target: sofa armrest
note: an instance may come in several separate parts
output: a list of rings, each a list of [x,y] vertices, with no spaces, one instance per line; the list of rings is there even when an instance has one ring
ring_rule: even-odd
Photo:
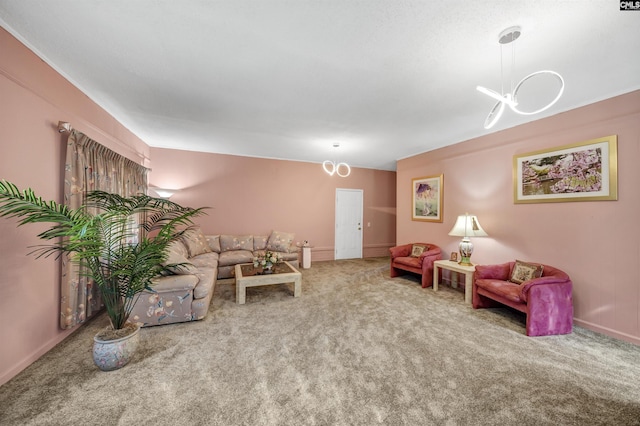
[[[441,250],[439,247],[435,246],[426,251],[424,251],[420,256],[421,261],[423,261],[425,257],[426,258],[431,258],[438,257],[438,258],[434,259],[435,260],[439,260],[438,256],[442,255],[441,254]]]
[[[475,279],[493,279],[505,281],[509,280],[511,265],[510,263],[503,263],[505,264],[487,265],[475,265]]]
[[[421,262],[423,274],[427,274],[431,276],[433,269],[433,265],[434,261],[442,259],[440,248],[430,249],[426,254],[421,255]]]
[[[199,279],[196,274],[187,274],[185,275],[172,275],[157,277],[152,280],[151,292],[158,293],[174,291],[192,291],[198,285]]]
[[[570,279],[560,278],[553,276],[544,276],[542,277],[533,279],[523,282],[520,286],[520,296],[523,301],[528,302],[530,290],[534,287],[540,287],[546,289],[542,292],[551,295],[555,292],[554,287],[572,292],[572,283]]]
[[[407,244],[398,246],[395,247],[391,247],[389,250],[391,254],[391,258],[402,257],[406,257],[410,255],[411,251],[412,244]]]

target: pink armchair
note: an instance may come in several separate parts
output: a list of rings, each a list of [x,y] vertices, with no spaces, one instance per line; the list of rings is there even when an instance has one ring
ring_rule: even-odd
[[[571,333],[573,324],[572,281],[566,273],[552,266],[544,265],[541,277],[528,280],[518,284],[509,281],[515,262],[510,262],[499,265],[477,265],[474,278],[472,304],[474,309],[500,306],[500,304],[509,306],[526,314],[526,336],[539,336],[565,334]]]
[[[392,278],[402,275],[409,272],[421,275],[421,284],[423,288],[431,286],[433,279],[433,261],[441,259],[441,250],[437,245],[426,243],[411,243],[390,248],[391,257],[390,274]],[[427,246],[427,250],[417,257],[411,256],[413,244]]]

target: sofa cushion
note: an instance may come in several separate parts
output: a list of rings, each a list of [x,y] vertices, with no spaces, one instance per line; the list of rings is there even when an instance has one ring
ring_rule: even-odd
[[[225,252],[229,251],[240,250],[253,251],[253,235],[221,235],[220,238],[221,252]]]
[[[219,266],[218,271],[218,279],[224,279],[231,278],[235,277],[235,265],[231,265],[227,266]]]
[[[429,246],[421,244],[413,244],[410,256],[413,257],[419,257],[423,254],[422,253],[429,250]]]
[[[201,299],[207,297],[211,291],[212,292],[214,288],[214,284],[216,280],[217,272],[217,268],[208,268],[204,267],[199,269],[196,275],[199,279],[198,285],[195,288],[193,294],[193,299]]]
[[[289,262],[293,261],[297,262],[298,260],[298,253],[296,252],[292,252],[290,253],[278,253],[279,257],[284,261],[289,261]],[[293,265],[296,266],[298,265]]]
[[[285,252],[272,252],[276,254],[277,254],[279,259],[286,261],[298,260],[298,253],[296,252],[291,253]],[[266,250],[257,250],[253,252],[254,257],[258,257],[263,256],[266,254]]]
[[[189,253],[186,247],[181,240],[182,239],[176,239],[169,244],[167,248],[167,251],[173,252],[177,254],[186,258],[190,257],[189,256]]]
[[[520,303],[524,302],[520,296],[521,292],[520,291],[521,288],[519,284],[511,283],[513,282],[494,279],[476,279],[475,282],[477,286],[495,294],[502,296],[511,301]]]
[[[287,233],[274,230],[271,234],[267,243],[266,249],[277,252],[289,252],[292,244],[296,234],[291,233]]]
[[[193,274],[187,275],[176,275],[154,278],[152,281],[153,283],[151,288],[153,293],[160,293],[170,291],[182,290],[189,291],[193,290],[199,281],[199,278]]]
[[[186,249],[180,241],[175,241],[170,243],[167,249],[168,256],[163,264],[171,273],[179,275],[186,275],[196,273],[197,269],[185,256]],[[167,266],[169,265],[175,265],[173,266]]]
[[[254,251],[261,250],[265,250],[267,245],[267,242],[269,238],[268,236],[254,236],[254,245],[253,249]]]
[[[253,263],[253,254],[251,251],[243,250],[234,250],[232,251],[223,251],[219,256],[218,262],[219,266],[233,266],[237,264],[246,263]]]
[[[199,228],[188,229],[182,236],[182,241],[187,248],[189,253],[189,257],[194,257],[200,254],[210,252],[212,251],[201,229]]]
[[[413,257],[409,256],[407,257],[397,257],[393,259],[393,262],[399,264],[411,267],[420,269],[422,266],[421,259],[418,257]]]
[[[197,268],[216,268],[218,265],[219,254],[214,252],[206,253],[202,254],[188,260]]]
[[[542,276],[543,270],[543,265],[519,261],[520,260],[516,260],[510,275],[509,281],[516,284],[520,284],[531,279],[538,278]]]
[[[212,252],[219,253],[221,252],[220,239],[220,235],[207,235],[209,236],[205,236],[205,237],[210,248]]]

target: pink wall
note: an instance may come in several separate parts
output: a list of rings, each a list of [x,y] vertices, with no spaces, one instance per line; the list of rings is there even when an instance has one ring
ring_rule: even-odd
[[[43,198],[61,201],[62,171],[66,138],[57,132],[57,121],[69,121],[74,127],[112,149],[141,164],[149,157],[149,148],[114,119],[3,29],[0,28],[0,137],[0,178],[14,182],[20,187],[31,187]],[[0,386],[70,334],[59,329],[59,265],[55,259],[35,259],[27,254],[32,246],[41,242],[34,236],[45,227],[36,225],[17,228],[15,220],[0,218],[0,339]]]
[[[312,245],[312,260],[333,260],[336,188],[364,189],[364,218],[363,251],[364,257],[387,256],[389,247],[395,244],[395,208],[396,192],[395,172],[356,168],[348,178],[327,175],[318,164],[152,148],[153,168],[149,181],[152,186],[181,190],[170,199],[178,203],[194,207],[206,206],[211,207],[207,216],[197,219],[206,233],[267,235],[273,230],[296,233],[296,241],[308,240]]]
[[[640,209],[640,166],[640,90],[534,122],[399,161],[397,168],[397,243],[419,240],[440,244],[447,253],[456,250],[460,238],[447,236],[458,214],[475,213],[490,237],[473,239],[475,249],[472,260],[482,264],[501,263],[515,258],[550,264],[564,270],[570,275],[574,283],[575,324],[640,344],[640,280],[636,268],[640,261],[640,229],[636,226]],[[513,155],[589,140],[609,135],[618,135],[618,172],[619,196],[617,201],[528,204],[513,204]],[[428,223],[411,221],[411,178],[444,173],[444,223]]]

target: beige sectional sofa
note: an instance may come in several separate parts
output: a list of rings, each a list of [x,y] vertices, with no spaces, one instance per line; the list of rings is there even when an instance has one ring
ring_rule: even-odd
[[[235,274],[235,264],[251,263],[254,257],[267,251],[277,252],[284,260],[298,266],[298,249],[293,240],[295,234],[274,231],[269,235],[206,235],[198,228],[186,232],[180,240],[171,244],[166,264],[171,265],[170,274],[155,279],[151,290],[142,292],[133,309],[130,319],[144,326],[159,325],[203,319],[206,315],[212,298],[217,279],[233,278]]]

